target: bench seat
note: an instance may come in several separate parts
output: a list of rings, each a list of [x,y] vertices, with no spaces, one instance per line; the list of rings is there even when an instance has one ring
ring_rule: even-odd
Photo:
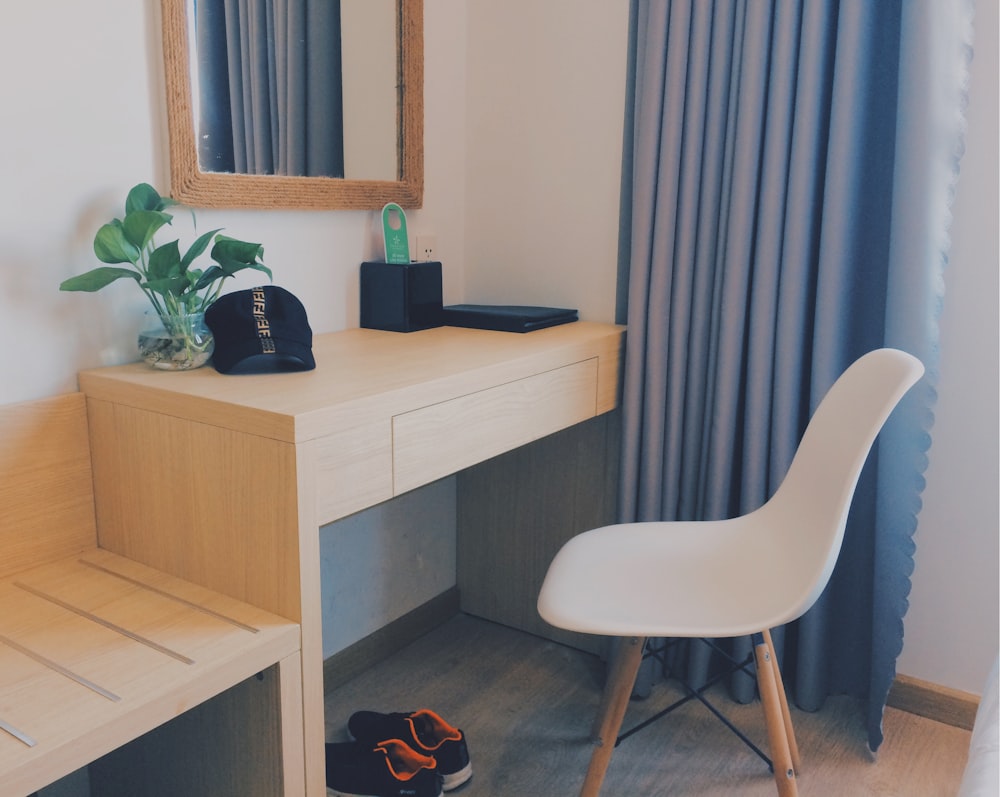
[[[26,794],[79,768],[213,696],[299,651],[299,625],[98,548],[4,578],[0,583],[0,779],[13,794]]]
[[[82,394],[0,407],[0,795],[24,797],[87,765],[92,794],[156,796],[301,795],[304,790],[300,624],[100,547],[95,518],[86,407]]]

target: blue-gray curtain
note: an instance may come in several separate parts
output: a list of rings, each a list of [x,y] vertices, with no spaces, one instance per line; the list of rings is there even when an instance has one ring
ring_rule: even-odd
[[[300,176],[344,177],[344,162],[340,0],[195,0],[195,35],[198,70],[199,162],[204,171]]]
[[[628,298],[619,520],[715,519],[743,514],[761,505],[779,486],[814,408],[840,373],[859,355],[885,344],[909,351],[922,359],[929,374],[893,415],[859,482],[838,566],[826,591],[808,615],[774,634],[787,684],[800,707],[817,710],[829,694],[852,694],[867,700],[869,745],[876,750],[882,741],[881,720],[901,641],[932,414],[937,358],[936,329],[947,243],[948,208],[961,142],[964,84],[971,37],[971,3],[960,0],[633,0],[623,210],[628,238],[620,283]],[[709,667],[707,647],[695,645],[671,663],[697,683]],[[753,683],[741,676],[731,684],[736,699],[750,700]],[[748,640],[732,640],[735,655],[749,649]]]

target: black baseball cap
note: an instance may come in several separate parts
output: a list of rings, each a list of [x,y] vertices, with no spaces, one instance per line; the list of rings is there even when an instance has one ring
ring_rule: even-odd
[[[284,288],[269,285],[225,294],[210,305],[205,314],[205,319],[215,338],[213,364],[219,373],[261,373],[310,370],[316,368],[312,350],[312,335],[305,309],[300,300]]]

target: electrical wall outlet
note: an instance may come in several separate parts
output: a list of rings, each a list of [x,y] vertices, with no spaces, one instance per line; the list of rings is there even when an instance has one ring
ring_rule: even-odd
[[[436,260],[436,237],[432,234],[418,234],[415,240],[416,260],[425,262]]]

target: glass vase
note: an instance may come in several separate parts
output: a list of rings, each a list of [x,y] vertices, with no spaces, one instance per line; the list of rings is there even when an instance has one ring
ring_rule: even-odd
[[[203,366],[209,361],[214,349],[214,337],[205,322],[204,312],[176,315],[161,315],[153,311],[147,311],[143,326],[138,337],[138,347],[141,358],[152,367],[164,370],[189,370]]]

